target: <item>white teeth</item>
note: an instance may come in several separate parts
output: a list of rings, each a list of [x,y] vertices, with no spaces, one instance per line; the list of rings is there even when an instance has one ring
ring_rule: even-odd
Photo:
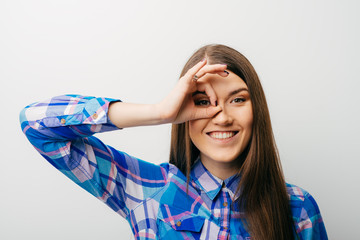
[[[233,137],[235,134],[235,132],[211,132],[210,135],[212,138],[219,139],[225,139]]]

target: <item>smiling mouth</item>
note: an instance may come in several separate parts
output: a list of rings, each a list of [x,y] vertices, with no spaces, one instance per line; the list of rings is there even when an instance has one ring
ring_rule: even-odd
[[[237,134],[239,132],[237,131],[217,131],[215,132],[211,132],[207,133],[211,138],[218,139],[227,139],[231,138]]]

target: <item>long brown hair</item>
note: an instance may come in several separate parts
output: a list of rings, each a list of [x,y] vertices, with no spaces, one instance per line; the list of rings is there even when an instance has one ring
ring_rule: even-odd
[[[237,191],[241,191],[239,206],[245,213],[246,218],[245,222],[252,237],[257,240],[289,240],[294,239],[294,226],[283,174],[272,130],[270,117],[265,96],[258,76],[253,67],[246,57],[237,51],[229,47],[222,45],[208,45],[201,48],[193,54],[185,65],[181,73],[181,77],[193,66],[206,56],[209,65],[218,63],[227,64],[227,69],[236,74],[247,84],[252,104],[253,115],[252,136],[245,151],[246,156],[243,161],[239,161],[239,166],[241,177],[240,183]],[[199,151],[192,142],[189,135],[189,122],[179,124],[173,124],[172,129],[170,156],[170,162],[178,167],[181,171],[185,173],[189,182],[190,169],[199,155]]]

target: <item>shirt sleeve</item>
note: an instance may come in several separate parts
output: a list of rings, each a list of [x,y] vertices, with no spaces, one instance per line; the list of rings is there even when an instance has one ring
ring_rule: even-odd
[[[92,135],[96,133],[119,129],[109,121],[107,114],[109,103],[120,100],[108,98],[99,98],[76,95],[63,95],[45,101],[32,104],[24,108],[20,114],[21,127],[30,142],[41,155],[51,164],[77,184],[113,209],[123,217],[127,217],[132,209],[144,200],[155,193],[165,185],[168,171],[163,167],[143,161],[106,145],[100,140]]]
[[[324,223],[318,206],[315,200],[308,192],[304,191],[303,199],[303,203],[300,212],[299,210],[300,217],[299,215],[299,220],[296,225],[296,229],[299,236],[301,240],[326,240],[328,239]]]

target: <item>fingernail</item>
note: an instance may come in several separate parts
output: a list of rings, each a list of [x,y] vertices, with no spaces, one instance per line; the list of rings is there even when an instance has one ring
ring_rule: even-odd
[[[229,72],[225,70],[223,71],[227,74],[229,74]]]
[[[222,63],[220,64],[222,65],[226,65],[228,64]]]
[[[201,61],[202,62],[204,62],[206,58],[205,56]]]

